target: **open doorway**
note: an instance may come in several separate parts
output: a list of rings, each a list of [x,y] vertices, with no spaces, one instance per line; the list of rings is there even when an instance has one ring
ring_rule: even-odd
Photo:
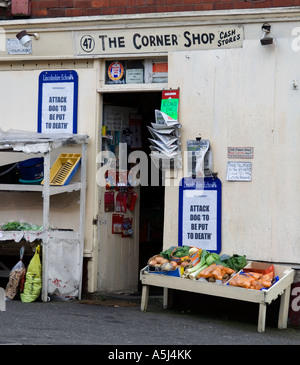
[[[149,157],[148,162],[148,186],[141,185],[139,192],[139,201],[140,207],[139,212],[139,270],[145,266],[150,257],[162,251],[163,243],[164,202],[164,188],[161,173],[159,175],[159,180],[155,186],[151,185],[151,160]],[[151,126],[155,121],[155,109],[160,109],[161,101],[161,92],[121,92],[119,93],[109,93],[103,94],[103,101],[104,111],[106,107],[127,108],[131,108],[138,117],[139,129],[138,144],[134,148],[144,151],[148,156],[150,153],[150,142],[148,139],[150,136],[147,126]],[[137,136],[131,136],[133,139]]]

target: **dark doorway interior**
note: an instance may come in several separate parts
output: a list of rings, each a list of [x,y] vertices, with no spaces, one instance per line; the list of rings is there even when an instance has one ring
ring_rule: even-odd
[[[164,187],[161,181],[161,173],[159,174],[160,180],[157,186],[151,186],[151,161],[149,157],[148,162],[148,186],[140,186],[140,194],[139,198],[140,202],[140,225],[139,229],[140,233],[139,240],[139,269],[145,267],[149,258],[154,255],[162,251],[163,243],[164,200]],[[137,108],[137,113],[142,117],[141,130],[142,150],[149,155],[150,151],[148,138],[151,137],[147,127],[155,122],[155,109],[160,109],[161,99],[161,92],[129,92],[125,93],[108,93],[103,95],[103,105],[119,106]]]

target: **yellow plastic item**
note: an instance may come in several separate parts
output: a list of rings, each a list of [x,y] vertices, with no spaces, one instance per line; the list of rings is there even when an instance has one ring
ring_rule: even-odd
[[[23,293],[20,294],[21,301],[29,303],[35,301],[39,297],[42,287],[42,270],[40,258],[40,245],[37,245],[35,253],[28,266],[26,274],[26,278]]]
[[[67,154],[61,153],[51,168],[50,173],[50,185],[58,185],[60,186],[68,184],[73,176],[77,170],[79,166],[81,158],[81,154]],[[43,179],[42,184],[45,183]]]

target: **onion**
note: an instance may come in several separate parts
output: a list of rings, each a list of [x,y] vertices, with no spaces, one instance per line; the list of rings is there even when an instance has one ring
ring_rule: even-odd
[[[177,262],[175,261],[170,261],[170,262],[172,265],[175,270],[177,267]]]
[[[173,270],[173,266],[167,259],[167,262],[163,264],[162,263],[161,269],[164,270],[169,271]]]
[[[150,261],[149,264],[151,266],[155,266],[157,263],[155,259],[154,259]]]
[[[156,258],[156,262],[160,264],[162,264],[164,259],[162,256],[157,256]]]
[[[183,261],[185,262],[182,262],[180,266],[183,267],[185,267],[189,265],[190,263],[187,261]]]

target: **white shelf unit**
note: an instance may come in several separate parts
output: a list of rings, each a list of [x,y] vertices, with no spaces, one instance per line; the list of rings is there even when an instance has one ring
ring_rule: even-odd
[[[0,152],[23,152],[27,154],[42,154],[44,158],[44,185],[15,184],[0,184],[0,191],[15,192],[41,192],[43,199],[43,232],[27,231],[22,232],[16,231],[0,231],[0,241],[14,240],[14,237],[18,237],[18,240],[23,238],[28,240],[28,238],[41,240],[42,252],[42,289],[41,298],[43,302],[47,302],[48,298],[48,288],[49,268],[48,251],[53,239],[62,239],[74,240],[74,244],[79,244],[78,271],[81,275],[78,279],[78,298],[81,299],[82,283],[82,273],[84,242],[84,232],[86,189],[87,185],[86,174],[87,149],[88,139],[88,135],[66,135],[66,137],[46,134],[26,132],[20,133],[0,134]],[[73,146],[75,145],[81,145],[80,182],[71,182],[67,185],[63,186],[50,186],[50,173],[51,165],[50,158],[51,152],[55,149]],[[49,221],[50,207],[50,196],[58,194],[70,193],[74,191],[80,191],[80,196],[79,223],[77,231],[68,231],[54,230],[50,229]]]

